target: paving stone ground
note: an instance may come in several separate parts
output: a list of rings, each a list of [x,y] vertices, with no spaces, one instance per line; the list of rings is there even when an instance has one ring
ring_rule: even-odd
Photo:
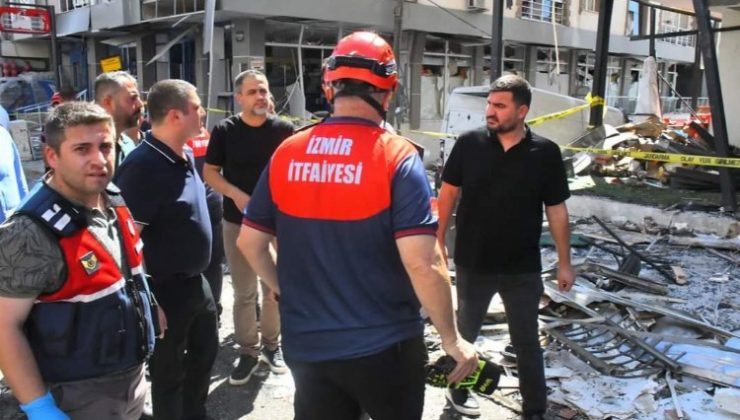
[[[294,386],[290,374],[277,375],[270,373],[266,366],[262,364],[249,383],[242,386],[229,386],[228,377],[238,356],[233,331],[233,321],[231,308],[233,300],[230,276],[226,275],[224,279],[224,287],[222,299],[224,310],[220,332],[220,350],[212,372],[212,376],[207,407],[209,415],[215,419],[231,420],[236,419],[284,420],[293,419],[293,398]],[[451,411],[446,405],[443,390],[427,387],[423,420],[447,420],[464,418]],[[19,420],[24,418],[23,414],[18,410],[16,401],[3,380],[0,384],[0,420]],[[489,400],[481,399],[482,413],[481,419],[495,419],[506,420],[519,418],[516,413]]]

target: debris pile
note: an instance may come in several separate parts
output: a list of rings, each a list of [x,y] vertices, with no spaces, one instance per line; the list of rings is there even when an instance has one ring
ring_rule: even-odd
[[[720,191],[719,171],[717,166],[703,166],[700,159],[686,159],[692,156],[716,157],[714,140],[702,121],[692,121],[684,125],[675,125],[665,124],[656,117],[652,116],[644,121],[637,123],[629,123],[618,127],[604,126],[597,136],[590,132],[571,144],[580,146],[596,144],[596,148],[624,152],[614,156],[607,156],[584,151],[577,152],[572,157],[574,175],[594,175],[613,178],[609,182],[618,183],[640,183],[655,186],[705,191]],[[635,158],[630,156],[630,152],[649,152],[658,154],[673,154],[669,162]],[[736,183],[740,181],[740,171],[731,168],[730,172]],[[731,147],[733,156],[738,156],[737,148]],[[692,160],[692,164],[683,163]]]
[[[662,228],[648,222],[643,226],[631,226],[627,223],[607,224],[594,217],[575,223],[572,241],[577,281],[570,292],[558,291],[554,263],[558,256],[543,237],[543,279],[545,290],[540,312],[541,339],[545,351],[546,375],[553,418],[570,419],[687,419],[691,418],[740,419],[740,283],[736,280],[737,262],[731,251],[673,245],[668,237],[689,238],[690,232],[681,227]],[[492,302],[476,348],[485,356],[503,365],[508,375],[501,379],[500,389],[490,397],[495,403],[517,411],[521,409],[514,350],[510,346],[504,311],[499,298]],[[707,236],[705,242],[722,240]]]

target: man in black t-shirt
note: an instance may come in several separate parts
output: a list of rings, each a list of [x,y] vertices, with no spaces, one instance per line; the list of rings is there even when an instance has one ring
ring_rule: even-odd
[[[519,76],[507,75],[496,80],[491,86],[487,100],[486,115],[487,126],[464,133],[458,139],[445,166],[439,196],[439,244],[444,249],[446,229],[458,197],[462,195],[456,218],[457,231],[454,260],[456,265],[459,329],[464,340],[475,342],[491,299],[496,292],[500,293],[505,307],[511,339],[515,350],[525,419],[539,419],[544,417],[547,402],[542,353],[538,338],[537,314],[539,301],[543,291],[539,245],[544,208],[557,249],[559,262],[557,279],[560,290],[570,290],[574,279],[570,258],[568,214],[565,201],[570,195],[559,148],[555,143],[533,133],[524,123],[531,101],[531,91],[528,83]],[[478,403],[466,390],[451,389],[446,396],[456,410],[466,415],[480,415]]]
[[[203,172],[205,180],[212,188],[223,195],[223,231],[224,249],[231,273],[234,296],[234,309],[235,337],[241,352],[239,363],[230,375],[229,382],[233,385],[244,385],[256,369],[260,360],[268,364],[274,373],[287,372],[279,345],[280,325],[277,302],[269,288],[263,284],[263,296],[259,332],[256,318],[257,286],[257,276],[237,247],[236,242],[241,226],[244,211],[261,173],[276,149],[284,139],[293,134],[293,125],[269,115],[269,86],[265,75],[256,70],[248,70],[239,74],[234,81],[235,100],[242,107],[242,112],[219,122],[213,129],[207,151]]]

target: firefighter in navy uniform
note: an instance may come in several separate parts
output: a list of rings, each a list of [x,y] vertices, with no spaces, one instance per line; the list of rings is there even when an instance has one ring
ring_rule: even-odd
[[[153,350],[155,334],[153,316],[157,311],[145,280],[142,262],[142,244],[132,218],[117,189],[110,182],[113,167],[115,132],[111,117],[100,106],[79,102],[60,104],[51,113],[46,124],[47,141],[46,158],[54,171],[35,187],[16,212],[0,228],[0,369],[29,419],[138,419],[142,413],[146,388],[143,364]]]
[[[418,151],[403,137],[391,134],[381,127],[398,80],[392,47],[376,33],[356,32],[341,39],[326,64],[325,91],[334,109],[331,117],[286,139],[276,150],[258,182],[244,214],[238,246],[262,280],[279,296],[285,358],[295,382],[294,406],[296,419],[355,419],[364,411],[374,419],[421,419],[423,407],[426,353],[419,307],[423,305],[441,337],[443,349],[458,362],[447,378],[453,384],[467,377],[479,365],[473,346],[461,338],[456,328],[446,268],[434,240],[438,223],[431,210],[431,192]],[[277,260],[273,258],[268,245],[277,236]]]

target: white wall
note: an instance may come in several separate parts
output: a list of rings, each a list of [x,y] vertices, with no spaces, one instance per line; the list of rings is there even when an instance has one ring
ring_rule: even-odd
[[[740,118],[737,118],[737,110],[740,109],[740,77],[736,76],[740,57],[740,31],[729,31],[727,32],[722,32],[719,39],[718,54],[718,59],[722,91],[729,142],[736,146],[740,146]],[[722,10],[723,26],[729,26],[740,25],[740,12],[725,9]]]
[[[10,42],[4,41],[0,42],[0,55],[8,57],[23,57],[44,58],[48,58],[50,54],[49,51],[50,49],[48,41],[26,40],[28,41],[14,42]]]
[[[597,32],[599,13],[584,10],[580,12],[580,0],[571,0],[570,11],[570,27]],[[627,16],[627,8],[628,0],[614,0],[610,30],[611,35],[625,35],[625,28]]]
[[[437,5],[447,8],[462,10],[467,10],[468,0],[434,0]],[[485,11],[480,13],[491,15],[491,11],[493,4],[493,0],[484,0]],[[515,6],[509,9],[504,6],[504,17],[516,17],[516,8]],[[436,7],[437,6],[427,0],[417,0],[418,4]]]

